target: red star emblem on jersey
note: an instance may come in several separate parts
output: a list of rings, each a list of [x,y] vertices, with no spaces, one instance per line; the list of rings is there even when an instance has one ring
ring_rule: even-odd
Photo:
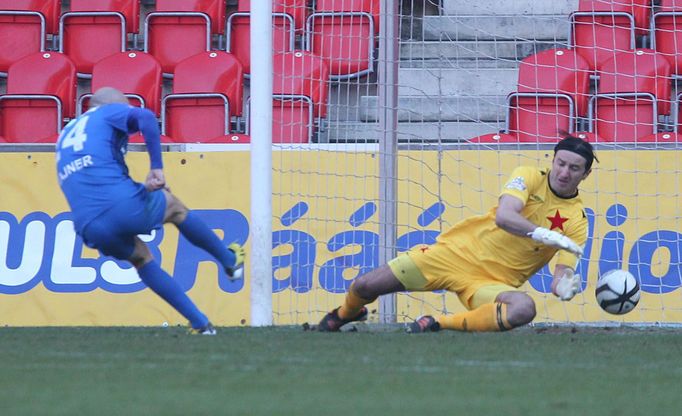
[[[427,246],[423,246],[419,249],[423,252],[427,251],[430,248]]]
[[[556,210],[555,216],[551,217],[550,216],[546,217],[551,223],[550,230],[554,230],[556,228],[562,230],[560,231],[564,231],[563,224],[570,218],[565,217],[561,217],[559,210]]]

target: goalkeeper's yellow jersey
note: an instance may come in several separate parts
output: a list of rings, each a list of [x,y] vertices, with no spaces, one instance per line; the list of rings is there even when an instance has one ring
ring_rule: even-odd
[[[498,227],[495,223],[497,205],[484,215],[471,217],[461,221],[438,237],[438,242],[447,245],[466,263],[477,270],[479,277],[482,273],[495,280],[518,287],[551,260],[558,250],[533,240],[512,234]],[[587,229],[588,225],[582,201],[578,195],[568,198],[557,196],[549,187],[549,170],[535,167],[523,166],[515,169],[501,191],[500,195],[511,195],[523,201],[525,206],[520,213],[533,223],[568,236],[579,245],[584,246],[587,238]],[[557,263],[576,268],[577,259],[576,255],[564,250],[559,250]]]

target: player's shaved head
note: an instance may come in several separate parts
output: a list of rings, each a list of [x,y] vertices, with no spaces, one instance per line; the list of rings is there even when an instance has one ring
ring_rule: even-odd
[[[114,88],[110,87],[102,87],[96,91],[90,99],[89,108],[115,103],[129,104],[127,97],[120,91]]]

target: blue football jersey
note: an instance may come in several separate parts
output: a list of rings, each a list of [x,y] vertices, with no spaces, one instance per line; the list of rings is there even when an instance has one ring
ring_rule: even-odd
[[[129,135],[137,131],[137,123],[132,123],[132,132],[130,120],[131,112],[149,111],[123,104],[115,103],[91,109],[69,123],[60,134],[56,147],[56,162],[58,181],[69,204],[74,218],[75,229],[78,233],[93,219],[113,206],[119,201],[130,198],[140,198],[146,191],[143,184],[133,181],[130,177],[124,159],[127,148]]]

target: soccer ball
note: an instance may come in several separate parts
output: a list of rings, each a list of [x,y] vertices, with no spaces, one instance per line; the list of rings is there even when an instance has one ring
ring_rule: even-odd
[[[618,315],[628,313],[636,306],[640,299],[640,289],[639,284],[634,276],[626,270],[615,269],[607,272],[598,279],[595,295],[599,306],[605,311],[609,313]]]

